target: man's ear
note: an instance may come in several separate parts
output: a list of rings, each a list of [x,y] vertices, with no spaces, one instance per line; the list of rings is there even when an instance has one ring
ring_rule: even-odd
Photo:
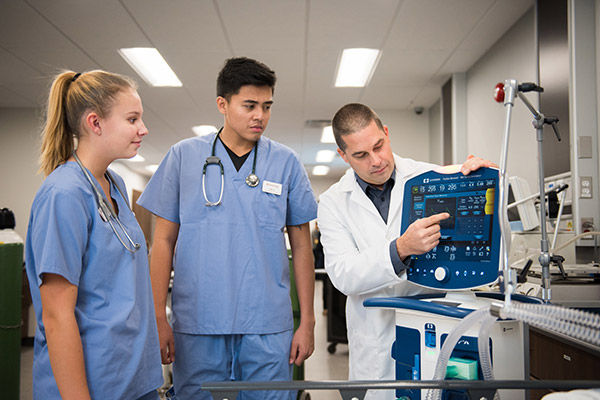
[[[345,162],[349,164],[347,158],[347,157],[344,151],[342,151],[339,147],[337,150],[338,154],[342,157]]]
[[[227,113],[227,109],[228,103],[226,99],[224,97],[218,96],[216,100],[217,107],[220,113],[224,115],[228,114]]]

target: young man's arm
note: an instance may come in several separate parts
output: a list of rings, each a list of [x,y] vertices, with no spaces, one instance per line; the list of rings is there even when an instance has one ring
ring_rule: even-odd
[[[315,324],[314,309],[314,287],[315,275],[309,224],[305,224],[294,226],[287,226],[292,255],[294,273],[300,308],[300,324],[293,338],[290,354],[290,364],[294,363],[299,366],[314,352],[314,328]]]
[[[168,322],[166,314],[166,306],[168,290],[171,276],[173,257],[179,230],[179,224],[157,216],[150,263],[150,272],[159,338],[162,363],[169,364],[173,362],[175,358],[175,354],[174,341],[172,329]]]

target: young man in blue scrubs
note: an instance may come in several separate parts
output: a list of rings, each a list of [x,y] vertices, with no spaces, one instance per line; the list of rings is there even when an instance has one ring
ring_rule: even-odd
[[[151,274],[163,364],[173,362],[175,399],[210,399],[209,393],[200,390],[201,383],[209,381],[276,381],[291,380],[292,363],[299,365],[312,354],[314,346],[314,267],[308,222],[316,217],[317,205],[306,173],[297,155],[290,149],[263,136],[270,118],[276,76],[274,72],[262,63],[244,57],[227,60],[217,79],[217,108],[224,117],[224,127],[216,134],[183,140],[172,147],[153,176],[138,203],[157,216],[151,260]],[[287,226],[301,311],[301,324],[294,335],[290,293],[289,265],[284,235]],[[289,399],[293,394],[281,391],[265,392],[240,393],[239,399]],[[172,328],[167,321],[165,309],[171,270],[174,270],[172,294]]]

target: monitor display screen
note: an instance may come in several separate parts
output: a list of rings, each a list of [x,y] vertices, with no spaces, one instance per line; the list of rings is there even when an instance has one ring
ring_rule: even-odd
[[[457,289],[480,286],[495,281],[498,275],[499,237],[499,229],[497,219],[497,194],[498,170],[484,168],[466,176],[460,174],[443,174],[432,171],[409,180],[405,187],[405,199],[403,215],[402,232],[416,220],[444,212],[450,213],[450,217],[440,223],[441,236],[439,245],[425,254],[412,256],[411,263],[407,273],[410,280],[425,286],[436,288]]]

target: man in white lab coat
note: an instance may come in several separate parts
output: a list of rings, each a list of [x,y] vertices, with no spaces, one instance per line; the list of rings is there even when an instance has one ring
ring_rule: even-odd
[[[362,307],[366,298],[414,295],[425,291],[406,280],[404,260],[408,260],[410,256],[426,253],[438,244],[440,236],[440,221],[449,217],[447,213],[438,214],[416,221],[400,237],[402,203],[405,181],[438,166],[400,157],[392,153],[388,130],[373,110],[366,105],[353,103],[340,108],[333,119],[332,124],[339,154],[351,167],[340,180],[319,197],[318,219],[325,256],[325,268],[334,286],[347,296],[346,314],[349,346],[349,380],[395,380],[394,361],[391,356],[391,349],[395,334],[395,314],[389,311]],[[483,166],[496,166],[490,161],[470,156],[460,168],[465,175]],[[369,391],[365,399],[395,399],[394,390],[378,391]]]

